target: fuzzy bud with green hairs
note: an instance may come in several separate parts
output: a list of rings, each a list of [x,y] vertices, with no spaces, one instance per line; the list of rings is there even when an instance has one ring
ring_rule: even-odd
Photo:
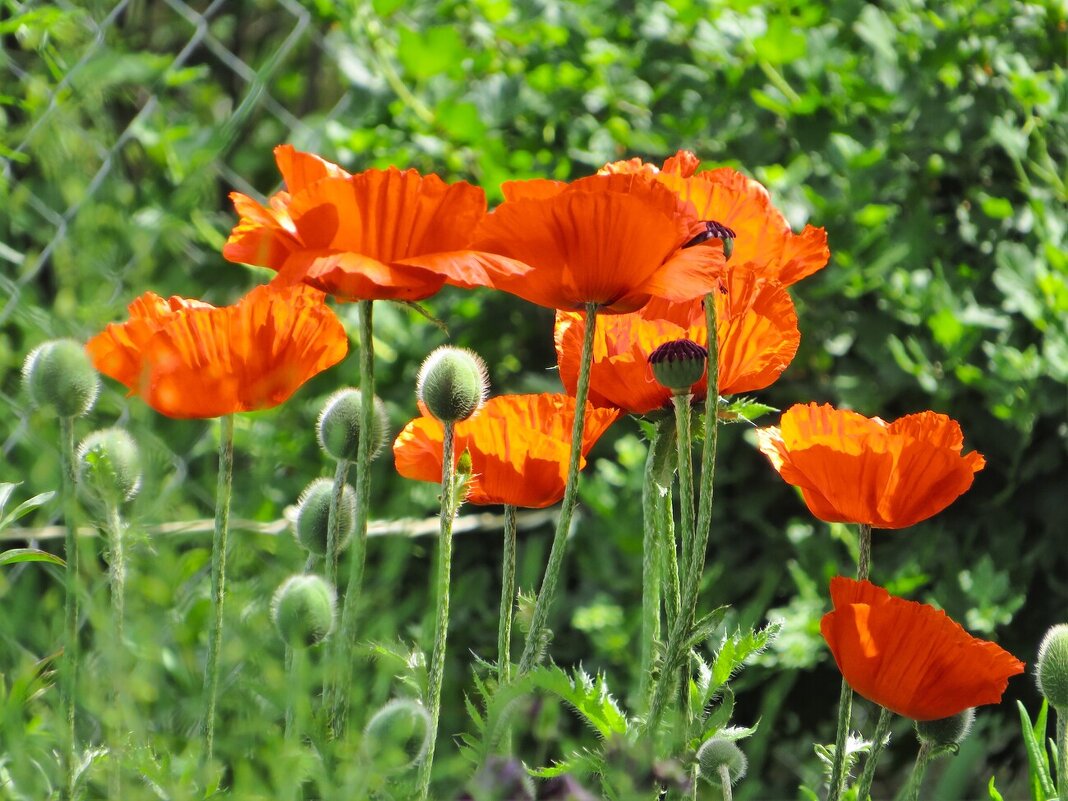
[[[1068,715],[1068,624],[1058,624],[1049,629],[1042,641],[1039,648],[1036,666],[1036,677],[1039,690],[1052,706],[1062,715]]]
[[[919,739],[934,747],[957,745],[967,737],[975,720],[975,710],[971,708],[946,718],[927,721],[915,721],[914,726]]]
[[[748,766],[747,760],[744,754],[734,741],[723,737],[712,737],[704,742],[697,751],[697,760],[700,766],[700,775],[714,786],[722,788],[721,767],[726,766],[730,782],[732,786],[744,777]]]
[[[421,703],[408,699],[393,699],[378,710],[366,724],[362,746],[363,755],[376,771],[387,774],[393,774],[405,771],[422,762],[426,755],[431,735],[432,721],[429,713]]]
[[[421,365],[417,380],[417,395],[432,415],[443,423],[456,422],[468,419],[482,406],[488,394],[488,377],[485,362],[473,351],[447,346],[443,346],[432,352]]]
[[[93,432],[84,439],[77,451],[78,485],[91,500],[109,506],[116,506],[133,498],[141,485],[141,461],[138,447],[128,432],[120,428],[110,428]]]
[[[657,382],[677,394],[688,394],[693,384],[700,380],[705,373],[708,355],[707,349],[693,341],[686,339],[680,339],[660,345],[649,355],[648,360]]]
[[[28,354],[23,367],[23,380],[34,408],[54,408],[59,417],[69,418],[80,417],[88,413],[94,405],[100,386],[99,377],[82,345],[70,339],[60,339],[43,343]]]
[[[360,390],[352,388],[343,388],[334,393],[326,400],[317,422],[317,439],[323,451],[336,460],[355,461],[360,434],[361,400]],[[384,403],[376,396],[374,400],[374,412],[371,434],[371,459],[380,452],[386,440],[389,428],[388,416]]]
[[[333,490],[333,481],[326,478],[319,478],[314,480],[305,488],[297,502],[297,509],[294,524],[294,534],[299,543],[309,552],[317,556],[325,556],[327,548],[329,513]],[[356,506],[356,492],[350,485],[346,484],[342,492],[339,514],[339,551],[343,550],[355,526]]]
[[[336,597],[334,589],[320,576],[308,574],[299,574],[290,577],[278,588],[273,597],[271,607],[271,617],[282,639],[290,646],[296,648],[313,646],[322,642],[333,631],[336,614]]]

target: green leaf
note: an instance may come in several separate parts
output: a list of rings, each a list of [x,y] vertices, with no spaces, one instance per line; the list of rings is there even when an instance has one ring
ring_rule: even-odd
[[[1025,747],[1028,758],[1029,775],[1031,784],[1033,801],[1048,801],[1056,796],[1056,790],[1049,775],[1045,752],[1041,747],[1023,702],[1017,701]],[[1047,710],[1047,705],[1045,701],[1039,716],[1044,723]],[[1043,734],[1042,740],[1046,739]]]
[[[797,30],[797,26],[788,17],[774,16],[771,21],[766,33],[753,42],[754,47],[759,58],[771,64],[786,64],[800,60],[806,55],[807,43],[804,35]]]
[[[456,72],[460,70],[462,61],[470,56],[457,29],[453,27],[437,26],[418,32],[405,28],[399,30],[400,41],[397,50],[397,56],[407,73],[418,79],[426,79],[439,74]]]
[[[1004,799],[995,787],[995,777],[991,776],[988,786],[988,791],[991,801],[1004,801]]]
[[[41,550],[30,548],[22,548],[8,550],[0,553],[0,566],[26,562],[43,562],[53,564],[61,567],[65,566],[64,560],[57,556]]]
[[[751,422],[771,412],[779,412],[777,408],[758,402],[750,398],[743,398],[733,400],[724,407],[720,408],[718,415],[720,422]]]
[[[0,531],[35,509],[51,501],[57,494],[53,491],[38,494],[23,502],[7,515],[0,519]]]

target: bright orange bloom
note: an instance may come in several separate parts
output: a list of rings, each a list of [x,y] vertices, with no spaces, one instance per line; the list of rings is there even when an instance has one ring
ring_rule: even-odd
[[[974,473],[985,467],[984,457],[975,451],[962,456],[963,434],[958,424],[947,416],[930,411],[909,415],[890,423],[826,405],[795,405],[782,415],[780,426],[758,429],[759,447],[787,483],[801,488],[804,500],[812,514],[823,521],[859,523],[886,529],[905,528],[939,513],[971,486]]]
[[[268,285],[256,287],[235,305],[217,308],[199,301],[173,297],[167,301],[149,291],[128,306],[130,318],[126,323],[109,325],[85,346],[96,368],[129,388],[131,395],[140,395],[154,410],[173,418],[212,418],[239,412],[269,409],[282,403],[310,378],[344,358],[349,343],[341,322],[324,301],[324,294],[309,287]]]
[[[792,300],[786,290],[774,280],[762,277],[751,265],[731,265],[723,281],[725,292],[716,292],[719,365],[719,394],[728,395],[765,388],[774,382],[793,359],[799,344],[798,320]],[[655,299],[637,312],[598,319],[594,343],[589,400],[596,406],[615,407],[634,414],[644,414],[670,404],[672,392],[655,381],[646,359],[657,346],[673,340],[688,339],[703,344],[708,341],[702,300],[678,304]],[[569,393],[575,393],[585,323],[582,316],[573,312],[557,312],[555,339],[561,381]],[[706,395],[707,375],[690,390],[699,399]]]
[[[571,430],[574,422],[575,402],[570,396],[555,394],[508,395],[491,398],[474,416],[455,425],[455,457],[457,462],[465,450],[470,453],[473,472],[468,484],[467,501],[477,505],[505,504],[519,507],[542,508],[558,502],[564,495],[569,458]],[[397,472],[408,478],[441,483],[443,425],[424,411],[422,416],[409,422],[397,438],[393,447]],[[580,467],[585,465],[585,456],[604,432],[619,416],[618,410],[594,409],[587,405],[584,427]]]
[[[506,182],[502,187],[506,200],[482,221],[471,246],[485,262],[519,274],[496,281],[493,286],[545,307],[567,310],[583,309],[587,303],[597,303],[601,313],[626,313],[643,307],[653,296],[675,301],[690,301],[718,287],[724,264],[721,246],[682,247],[706,229],[692,207],[662,185],[639,176],[589,176],[568,184],[547,180]]]
[[[476,226],[486,213],[484,190],[464,182],[448,185],[436,175],[421,176],[416,170],[373,169],[354,175],[318,157],[283,145],[275,149],[276,159],[288,190],[271,196],[267,208],[239,192],[230,195],[241,218],[222,251],[227,260],[265,266],[278,272],[281,283],[306,283],[344,300],[418,300],[436,293],[446,283],[464,287],[491,286],[500,265],[489,264],[470,254],[457,252],[466,248]],[[524,269],[509,264],[507,272]]]
[[[946,718],[976,706],[999,703],[1010,677],[1024,672],[1025,665],[994,643],[973,637],[943,612],[927,605],[898,598],[872,583],[835,576],[831,581],[831,596],[834,610],[822,617],[820,629],[845,680],[859,695],[902,716],[920,721]]]
[[[660,168],[636,159],[607,164],[601,172],[607,174],[637,174],[659,182],[676,192],[683,199],[693,204],[700,219],[715,221],[733,230],[736,235],[731,263],[752,264],[765,276],[772,277],[787,287],[824,267],[830,258],[825,229],[806,226],[800,234],[794,234],[787,220],[772,204],[768,192],[761,184],[730,168],[723,168],[695,173],[701,161],[690,151],[680,151]]]

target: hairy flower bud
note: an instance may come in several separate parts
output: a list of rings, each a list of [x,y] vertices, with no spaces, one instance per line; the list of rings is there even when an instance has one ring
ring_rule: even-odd
[[[280,585],[273,597],[271,607],[271,617],[281,638],[291,647],[309,647],[321,643],[333,630],[336,613],[336,597],[333,588],[320,576],[308,574],[299,574],[290,577]]]
[[[429,746],[432,729],[432,720],[426,708],[419,702],[408,699],[395,699],[388,702],[373,715],[366,725],[362,744],[363,754],[376,770],[388,774],[398,773],[411,768],[423,761]]]
[[[294,529],[295,537],[306,550],[317,556],[325,556],[327,549],[329,511],[333,493],[333,480],[325,478],[319,478],[312,481],[304,490],[298,500]],[[338,539],[339,543],[339,551],[343,550],[355,526],[356,500],[356,492],[350,485],[346,484],[343,489],[338,511],[339,519]]]
[[[420,369],[417,380],[417,395],[432,415],[443,423],[460,421],[471,417],[484,402],[488,393],[488,377],[485,362],[473,351],[447,346],[443,346],[430,353]]]
[[[975,708],[968,708],[957,714],[946,718],[926,721],[914,721],[917,737],[933,746],[948,746],[957,744],[963,741],[969,733],[975,718]]]
[[[677,394],[690,394],[692,385],[701,379],[705,372],[708,355],[707,349],[693,341],[686,339],[679,339],[659,345],[649,356],[648,360],[657,382]]]
[[[141,484],[141,463],[139,450],[135,442],[128,432],[120,428],[108,428],[91,433],[80,443],[77,453],[78,484],[91,500],[109,506],[113,506],[132,499],[136,494]]]
[[[43,343],[28,354],[23,367],[23,380],[34,408],[54,408],[60,417],[72,418],[85,415],[94,405],[100,386],[99,377],[82,345],[70,339],[60,339]]]
[[[1051,627],[1044,637],[1039,648],[1036,669],[1036,676],[1039,690],[1052,706],[1062,715],[1068,715],[1068,624],[1061,624]]]
[[[336,460],[355,461],[360,435],[360,424],[362,399],[360,389],[344,388],[335,392],[326,400],[317,422],[317,439],[323,451]],[[379,453],[387,437],[389,426],[388,416],[384,403],[376,396],[373,401],[374,405],[371,434],[371,459]]]
[[[697,760],[700,766],[700,775],[716,787],[722,787],[721,767],[725,766],[732,786],[745,776],[747,768],[747,760],[744,754],[734,741],[721,737],[712,737],[704,742],[697,751]]]

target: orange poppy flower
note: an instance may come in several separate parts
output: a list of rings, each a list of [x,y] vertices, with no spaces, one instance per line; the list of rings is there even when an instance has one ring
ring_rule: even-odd
[[[717,308],[717,336],[719,356],[719,394],[728,395],[765,388],[774,382],[794,358],[799,342],[798,320],[792,300],[784,288],[775,281],[760,276],[751,265],[731,265],[724,278],[724,292],[715,293]],[[644,414],[671,404],[671,392],[654,380],[647,360],[655,347],[678,338],[707,343],[707,329],[701,300],[675,304],[655,298],[638,312],[599,319],[595,335],[589,399],[595,406],[615,407],[634,414]],[[555,339],[561,381],[569,393],[575,393],[585,323],[581,315],[573,312],[557,312]],[[707,375],[693,385],[691,392],[700,399],[706,395]]]
[[[583,309],[587,303],[597,303],[600,312],[619,314],[637,310],[654,297],[683,302],[699,297],[718,287],[724,263],[721,247],[706,246],[682,247],[706,229],[690,205],[662,186],[638,176],[590,176],[567,184],[546,180],[507,182],[502,187],[506,200],[481,222],[471,247],[477,257],[514,274],[496,281],[494,286],[542,306],[567,310]]]
[[[753,264],[764,275],[772,277],[787,287],[824,267],[830,258],[825,229],[806,226],[800,234],[794,234],[787,220],[772,204],[768,192],[761,184],[730,168],[723,168],[697,173],[700,160],[690,151],[680,151],[660,168],[637,159],[610,163],[601,169],[603,174],[637,174],[657,181],[676,192],[682,199],[692,203],[700,219],[717,221],[736,233],[732,263]]]
[[[465,450],[470,453],[473,472],[468,484],[467,501],[477,505],[501,504],[531,508],[544,508],[560,501],[564,494],[569,459],[570,439],[575,410],[575,399],[559,394],[509,395],[492,398],[472,417],[455,425],[455,457],[457,462]],[[401,475],[411,479],[435,482],[441,482],[443,430],[441,422],[424,412],[422,416],[409,422],[397,438],[393,446],[396,468]],[[585,418],[580,467],[585,465],[585,456],[604,432],[619,416],[618,410],[592,409],[588,404]]]
[[[909,527],[942,511],[971,486],[974,474],[986,465],[982,455],[974,451],[962,456],[963,434],[958,424],[947,416],[930,411],[909,415],[890,423],[826,405],[795,405],[782,415],[780,426],[761,429],[757,432],[760,449],[786,482],[800,488],[810,512],[823,521],[862,523],[876,528],[895,529]]]
[[[128,387],[131,395],[139,395],[156,411],[174,418],[207,418],[271,408],[284,402],[307,380],[344,358],[349,343],[341,322],[324,301],[324,294],[311,288],[267,285],[255,288],[235,305],[217,308],[199,301],[173,297],[167,300],[149,292],[136,299],[129,307],[130,319],[126,323],[109,325],[85,346],[96,368]]]
[[[897,598],[872,583],[837,576],[831,580],[831,596],[834,609],[822,618],[820,629],[846,682],[862,697],[905,717],[920,721],[948,718],[974,706],[999,703],[1010,677],[1024,672],[1025,665],[994,643],[973,637],[942,611],[928,605]]]
[[[230,195],[241,218],[224,247],[223,254],[228,260],[265,266],[279,272],[278,281],[289,284],[303,282],[344,300],[418,300],[436,293],[446,282],[464,287],[491,286],[500,266],[459,251],[466,248],[475,227],[487,212],[483,189],[461,182],[450,185],[435,175],[422,176],[414,170],[373,169],[352,175],[331,163],[283,144],[274,153],[288,190],[271,196],[267,208],[239,192]],[[508,272],[525,269],[513,264],[506,266]]]

